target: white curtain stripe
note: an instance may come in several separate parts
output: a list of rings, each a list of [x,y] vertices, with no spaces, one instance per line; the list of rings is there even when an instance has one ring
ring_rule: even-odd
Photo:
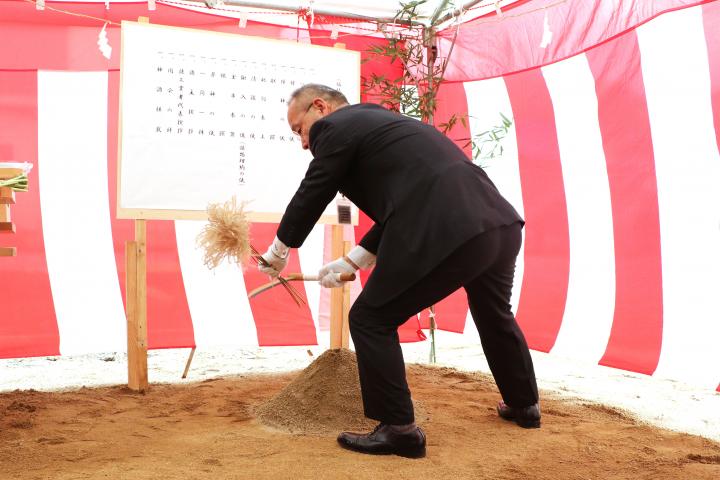
[[[567,298],[562,324],[552,352],[578,358],[598,363],[606,349],[613,321],[615,298],[615,267],[612,211],[607,171],[598,117],[598,106],[594,80],[586,56],[582,54],[546,67],[542,70],[553,104],[567,206],[570,247],[570,265]]]
[[[226,261],[211,271],[202,263],[203,251],[196,247],[196,239],[206,222],[201,221],[177,220],[175,224],[176,238],[181,270],[193,326],[195,342],[198,348],[204,348],[212,346],[258,346],[257,333],[241,268]]]
[[[663,338],[661,356],[655,375],[682,379],[712,388],[717,387],[718,379],[720,324],[716,313],[720,310],[720,187],[720,160],[715,142],[711,99],[709,70],[701,7],[694,7],[662,16],[637,29],[655,156],[660,217],[663,288]]]
[[[38,151],[40,200],[47,264],[60,338],[60,353],[64,355],[85,353],[127,351],[126,326],[120,287],[114,255],[107,184],[107,122],[108,72],[60,72],[38,71]]]
[[[323,265],[324,231],[324,224],[319,224],[314,226],[302,246],[293,253],[299,255],[299,257],[302,273],[307,274],[316,274]],[[316,331],[320,336],[319,329],[319,316],[321,287],[318,282],[305,282],[304,285],[309,307],[312,315]]]
[[[514,119],[510,101],[505,83],[502,77],[487,80],[474,82],[468,82],[464,84],[467,99],[470,130],[472,137],[499,125],[502,125],[501,113],[509,119]],[[518,158],[518,149],[514,122],[508,133],[502,140],[500,144],[503,148],[502,155],[492,159],[480,159],[477,163],[483,167],[501,193],[514,207],[523,218],[524,212]],[[523,232],[523,245],[517,259],[512,298],[512,312],[516,312],[519,301],[524,269],[524,229]],[[465,332],[471,332],[473,338],[477,338],[477,333],[470,314],[468,313]]]

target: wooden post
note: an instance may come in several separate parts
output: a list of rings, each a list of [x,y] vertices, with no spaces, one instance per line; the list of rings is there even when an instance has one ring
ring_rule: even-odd
[[[330,290],[330,349],[342,348],[342,330],[343,308],[343,289],[339,288],[334,288]],[[337,259],[343,255],[343,225],[332,225],[331,259]]]
[[[344,294],[345,288],[331,288],[330,307],[330,349],[347,348],[348,344],[347,340],[348,334],[344,332],[347,327],[347,316],[344,304],[345,296]],[[343,233],[344,229],[344,225],[332,225],[331,256],[333,260],[341,257],[344,253]],[[336,42],[333,47],[343,49],[347,47],[344,43]]]
[[[346,334],[344,335],[345,324],[347,323],[344,302],[345,297],[344,292],[345,288],[332,288],[330,295],[330,349],[347,348],[348,344],[345,340]],[[344,225],[332,225],[331,256],[333,260],[341,257],[344,253],[343,233],[344,229]],[[333,47],[343,49],[346,47],[344,43],[337,42]]]
[[[146,221],[138,218],[135,222],[135,241],[126,242],[126,287],[128,358],[128,387],[133,391],[145,392],[148,388],[147,355],[147,292],[146,287],[147,283],[146,272]]]
[[[0,204],[15,204],[15,192],[9,187],[0,187]]]
[[[341,344],[342,348],[349,348],[349,312],[351,305],[351,288],[352,282],[345,282],[342,289],[343,293],[343,307],[341,331]],[[351,243],[348,241],[343,241],[343,254],[347,255],[351,248]]]
[[[331,288],[330,309],[330,349],[336,349],[348,346],[343,341],[343,321],[345,309],[344,308],[344,288]],[[333,261],[343,255],[344,250],[343,239],[343,225],[332,225],[332,233],[331,252]],[[337,41],[334,45],[335,48],[346,49],[346,44]]]
[[[0,223],[9,222],[11,222],[10,207],[8,204],[0,204]]]

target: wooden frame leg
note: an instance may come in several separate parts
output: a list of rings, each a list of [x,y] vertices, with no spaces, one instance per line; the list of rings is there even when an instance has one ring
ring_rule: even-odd
[[[330,348],[335,349],[342,348],[343,344],[342,340],[343,300],[343,288],[333,288],[330,292]],[[343,225],[332,225],[332,236],[331,251],[332,259],[340,258],[343,254]]]
[[[148,388],[147,355],[147,330],[146,263],[146,220],[135,220],[135,241],[126,242],[126,286],[128,361],[128,387],[133,391],[145,392]]]
[[[351,288],[352,282],[345,282],[342,288],[343,296],[343,302],[341,332],[341,348],[349,348],[349,312],[351,305]],[[351,248],[351,242],[347,241],[343,241],[343,254],[347,255]]]

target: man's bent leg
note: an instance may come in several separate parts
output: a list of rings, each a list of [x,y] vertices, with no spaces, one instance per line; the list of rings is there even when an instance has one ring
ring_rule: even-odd
[[[362,293],[355,302],[349,313],[349,326],[356,352],[362,397],[366,416],[387,424],[402,425],[414,423],[414,412],[406,377],[404,360],[396,328],[408,319],[387,314],[382,307],[373,307],[364,302]]]
[[[520,408],[534,405],[538,400],[538,394],[532,359],[525,338],[512,313],[510,303],[516,258],[521,242],[521,233],[519,224],[497,230],[500,248],[495,262],[478,277],[465,285],[471,312],[479,333],[484,352],[503,399],[511,407]]]
[[[456,250],[425,277],[393,299],[379,306],[373,305],[366,301],[364,293],[360,294],[350,311],[350,329],[357,355],[362,394],[366,416],[389,424],[403,424],[412,423],[414,419],[410,394],[406,381],[404,361],[396,329],[410,317],[425,308],[437,303],[484,270],[494,259],[494,253],[487,254],[488,250],[497,250],[496,246],[487,242],[486,235],[478,235]],[[383,281],[383,279],[371,276],[370,281]]]

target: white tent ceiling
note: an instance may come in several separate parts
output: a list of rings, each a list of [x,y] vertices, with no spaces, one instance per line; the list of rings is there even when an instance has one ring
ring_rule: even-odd
[[[428,25],[438,9],[444,5],[443,14],[462,13],[465,20],[492,12],[521,0],[403,0],[363,0],[362,2],[349,0],[332,1],[310,0],[195,0],[212,6],[221,1],[225,6],[243,6],[251,8],[269,8],[296,11],[308,9],[319,15],[331,15],[369,20],[387,21],[393,19],[402,8],[403,4],[407,5],[417,3],[415,10],[419,22]]]
[[[246,17],[251,20],[291,26],[296,24],[297,18],[285,13],[292,12],[305,12],[317,16],[323,15],[383,23],[389,23],[402,8],[402,4],[418,3],[416,10],[418,23],[429,24],[434,14],[448,0],[336,0],[332,1],[316,0],[174,0],[167,2],[178,7],[233,17]],[[449,0],[442,13],[451,20],[453,15],[460,15],[463,22],[504,8],[518,2],[525,3],[525,0]],[[124,3],[138,3],[138,0],[80,0],[80,3],[104,3],[110,10],[111,4]],[[69,0],[44,0],[44,4],[51,5],[55,2],[65,2]],[[148,4],[163,3],[163,0],[150,0]]]
[[[225,5],[244,5],[252,7],[276,7],[286,10],[295,11],[305,8],[310,8],[318,14],[331,14],[349,17],[363,17],[367,19],[392,19],[402,7],[399,0],[372,0],[354,1],[290,0],[268,0],[264,1],[224,0]],[[480,1],[464,0],[449,1],[449,5],[457,9],[462,8],[476,7],[494,10],[496,2],[500,5],[513,3],[518,0],[508,0],[497,2],[493,0]],[[419,20],[424,23],[428,22],[437,9],[446,2],[442,0],[427,0],[417,5],[416,10]],[[402,4],[410,4],[412,0],[405,0]],[[212,4],[213,0],[207,0]]]

